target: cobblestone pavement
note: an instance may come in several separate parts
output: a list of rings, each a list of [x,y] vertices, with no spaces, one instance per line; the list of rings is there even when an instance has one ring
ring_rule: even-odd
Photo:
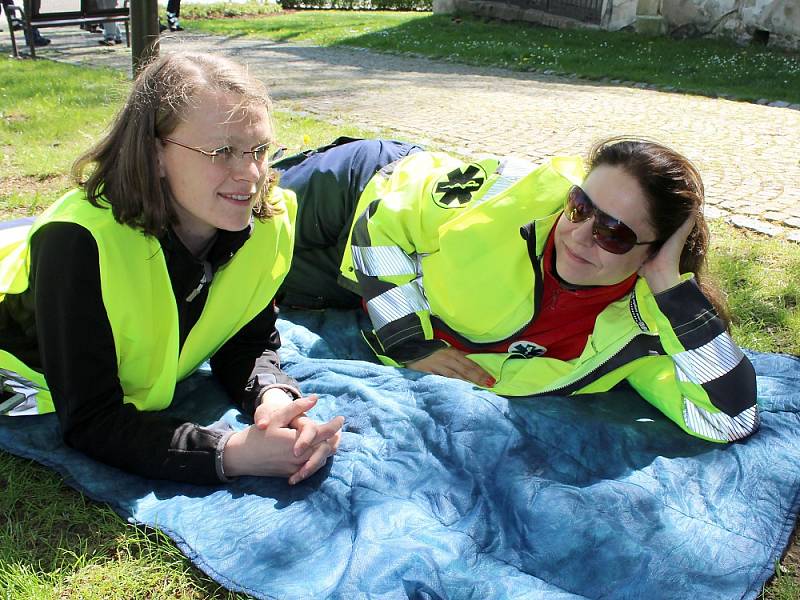
[[[584,153],[593,140],[617,134],[638,134],[657,139],[684,153],[699,166],[706,185],[709,217],[723,217],[737,225],[800,242],[800,111],[796,110],[566,78],[466,66],[412,57],[384,55],[355,49],[327,48],[233,37],[185,34],[162,40],[162,52],[180,48],[225,54],[247,64],[267,83],[279,109],[308,113],[326,120],[341,119],[373,130],[390,130],[394,135],[464,154],[513,154],[535,160],[557,153]],[[96,45],[97,37],[75,30],[47,30],[54,43],[38,52],[44,57],[81,64],[103,65],[130,70],[130,53],[123,45],[110,50]]]

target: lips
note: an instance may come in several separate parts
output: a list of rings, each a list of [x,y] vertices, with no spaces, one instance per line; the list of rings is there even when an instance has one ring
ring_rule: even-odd
[[[580,264],[584,264],[589,265],[594,264],[575,253],[568,247],[565,244],[563,247],[567,255],[574,261]]]
[[[252,194],[223,193],[217,194],[224,199],[233,202],[242,203],[246,203],[250,201],[252,197]]]

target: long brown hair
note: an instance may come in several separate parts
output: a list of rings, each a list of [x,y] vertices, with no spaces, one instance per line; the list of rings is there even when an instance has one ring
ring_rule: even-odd
[[[73,179],[85,190],[89,202],[98,207],[110,207],[117,221],[157,236],[176,223],[177,219],[168,182],[159,175],[156,146],[160,138],[169,136],[192,106],[199,93],[208,90],[232,92],[241,97],[238,109],[248,110],[262,107],[271,118],[272,106],[265,86],[241,66],[225,58],[199,53],[177,53],[162,56],[154,60],[141,71],[125,104],[114,120],[108,133],[92,148],[76,160],[72,170]],[[277,181],[277,174],[270,168],[254,209],[254,215],[263,220],[273,215],[279,208],[270,202],[270,191]]]
[[[699,171],[687,158],[675,151],[656,142],[641,139],[621,138],[611,138],[593,145],[588,158],[589,171],[601,165],[619,167],[636,179],[644,192],[648,205],[648,219],[656,234],[657,239],[663,241],[652,246],[654,252],[693,214],[695,219],[695,224],[687,239],[681,254],[679,264],[680,273],[693,273],[700,288],[713,305],[722,319],[729,324],[729,313],[724,295],[707,274],[707,254],[709,246],[709,229],[703,213],[704,188]]]

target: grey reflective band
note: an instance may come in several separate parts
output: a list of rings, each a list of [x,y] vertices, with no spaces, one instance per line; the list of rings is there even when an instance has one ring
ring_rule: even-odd
[[[747,437],[756,430],[759,424],[759,416],[757,406],[753,406],[732,417],[722,412],[716,413],[709,412],[684,398],[683,416],[686,426],[693,432],[704,437],[721,441],[733,441]]]
[[[0,403],[0,415],[17,416],[24,416],[38,414],[38,406],[37,395],[40,387],[26,378],[15,373],[4,369],[0,369],[0,381],[2,384],[2,390],[9,396],[6,400]]]
[[[727,332],[723,332],[709,342],[695,349],[685,351],[671,356],[678,368],[680,378],[698,384],[703,384],[723,376],[737,366],[744,356],[741,349],[736,345]]]
[[[502,160],[498,169],[498,173],[505,176],[519,179],[527,175],[536,168],[535,164],[527,160],[515,157],[506,157]]]
[[[400,248],[396,246],[360,246],[352,245],[352,252],[353,262],[356,270],[364,275],[376,277],[400,275],[417,275],[416,262]]]
[[[0,378],[5,379],[4,383],[9,383],[18,384],[27,388],[42,389],[46,389],[25,377],[15,372],[5,369],[0,369]]]
[[[500,176],[498,178],[480,199],[474,202],[473,206],[478,206],[486,202],[509,188],[534,169],[534,165],[526,161],[511,157],[503,160],[497,171]]]
[[[415,280],[402,286],[391,289],[373,298],[367,302],[367,311],[376,331],[390,323],[415,312],[429,310],[429,305],[419,285]]]

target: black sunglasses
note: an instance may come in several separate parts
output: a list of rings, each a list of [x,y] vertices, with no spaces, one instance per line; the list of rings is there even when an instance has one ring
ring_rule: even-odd
[[[641,242],[637,241],[636,233],[621,221],[612,217],[598,208],[582,188],[576,185],[569,190],[565,204],[564,214],[571,223],[580,223],[594,217],[594,221],[592,225],[592,235],[595,242],[603,249],[614,254],[625,254],[636,246],[656,243],[661,240]]]

